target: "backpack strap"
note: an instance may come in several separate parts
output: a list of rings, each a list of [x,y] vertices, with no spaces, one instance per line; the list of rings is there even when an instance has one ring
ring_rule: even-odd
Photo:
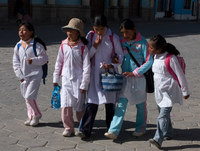
[[[61,50],[64,55],[63,48],[63,43],[61,43]]]
[[[18,52],[21,45],[21,43],[19,43],[18,42],[17,47]]]
[[[34,40],[33,47],[33,51],[36,57],[37,57],[36,46],[36,40]]]
[[[60,72],[60,77],[61,77],[64,64],[64,54],[63,47],[63,43],[61,43],[61,49],[63,56],[63,61],[62,68]]]
[[[90,37],[91,44],[95,33],[92,29],[91,34],[91,39]],[[92,59],[92,61],[93,63],[91,64],[95,65],[95,53]]]
[[[112,35],[109,35],[109,37],[113,47],[113,51],[112,52],[111,57],[112,59],[115,53],[115,50],[113,38],[114,33],[112,31]]]
[[[81,47],[81,56],[83,59],[83,54],[85,47],[85,45],[84,45],[82,46]]]
[[[95,33],[92,29],[91,34],[91,39],[90,39],[92,43],[92,41]]]
[[[176,75],[170,66],[170,61],[172,56],[173,55],[168,53],[166,56],[165,63],[166,67],[168,71],[174,78],[178,83],[180,87],[181,87],[178,79]]]

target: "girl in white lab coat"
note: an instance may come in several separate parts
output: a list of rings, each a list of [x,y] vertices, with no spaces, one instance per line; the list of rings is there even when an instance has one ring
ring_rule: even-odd
[[[48,62],[48,57],[46,53],[46,46],[44,42],[39,38],[35,36],[35,31],[33,25],[27,22],[22,22],[19,27],[19,36],[21,40],[17,43],[14,49],[13,61],[13,65],[14,71],[16,75],[19,79],[21,83],[20,88],[21,86],[21,92],[26,101],[28,118],[24,123],[25,125],[30,126],[35,126],[39,123],[39,119],[43,116],[42,115],[36,103],[36,100],[39,88],[43,73],[42,66],[43,65]],[[37,56],[35,55],[33,46],[34,47],[37,54]]]
[[[98,105],[103,104],[105,104],[106,112],[106,124],[109,129],[110,123],[114,114],[114,109],[117,98],[117,92],[104,92],[100,81],[100,74],[104,72],[105,72],[105,68],[110,68],[112,67],[111,62],[112,64],[113,49],[115,50],[115,54],[116,54],[119,61],[118,62],[115,66],[117,67],[117,65],[121,64],[123,60],[123,53],[120,42],[119,37],[110,30],[107,25],[107,20],[105,16],[103,15],[98,15],[94,17],[93,27],[94,31],[90,31],[87,35],[86,38],[88,39],[89,43],[88,45],[90,58],[91,60],[91,79],[87,95],[87,106],[85,112],[83,116],[78,135],[82,138],[89,137],[91,133],[95,118],[98,109]]]
[[[164,37],[160,35],[155,35],[157,36],[152,37],[149,42],[149,50],[152,55],[154,55],[154,62],[152,68],[154,75],[155,97],[156,102],[159,110],[159,115],[157,119],[157,129],[155,134],[153,138],[149,140],[151,144],[155,145],[156,147],[160,148],[164,139],[168,140],[172,138],[173,133],[172,122],[171,124],[170,114],[173,104],[178,103],[182,106],[182,97],[184,97],[184,99],[188,99],[190,95],[189,94],[188,86],[187,83],[183,70],[182,70],[180,65],[176,56],[180,54],[178,50],[171,44],[167,43]],[[171,75],[169,70],[168,66],[165,61],[168,54],[172,54],[171,59],[170,57],[169,65],[172,70],[177,78],[179,82],[179,84],[175,79],[172,75]]]
[[[84,24],[81,19],[76,18],[72,18],[66,26],[62,27],[62,31],[66,33],[68,37],[62,43],[59,50],[55,66],[55,70],[53,76],[53,84],[54,86],[59,84],[60,77],[62,78],[61,101],[61,105],[62,111],[61,115],[63,124],[65,129],[62,134],[62,135],[66,137],[74,136],[74,130],[73,107],[76,112],[76,116],[79,123],[84,112],[85,106],[85,98],[86,90],[88,90],[88,86],[90,81],[90,71],[91,69],[90,64],[90,60],[87,45],[88,42],[86,38],[84,38],[85,35],[83,31]]]

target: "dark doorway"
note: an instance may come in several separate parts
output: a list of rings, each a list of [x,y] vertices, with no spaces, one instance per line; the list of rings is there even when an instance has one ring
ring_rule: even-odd
[[[92,19],[95,15],[100,14],[104,14],[104,0],[90,0],[91,10],[91,15]]]
[[[17,0],[8,0],[8,19],[13,19],[17,18],[15,14],[14,16],[14,11]],[[24,7],[25,13],[31,15],[30,12],[30,0],[22,0]]]
[[[138,18],[140,15],[140,0],[129,0],[129,16],[133,18]]]

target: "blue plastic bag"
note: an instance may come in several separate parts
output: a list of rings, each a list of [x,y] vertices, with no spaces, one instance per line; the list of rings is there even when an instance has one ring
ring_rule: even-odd
[[[52,107],[53,109],[58,110],[60,107],[61,106],[60,101],[60,91],[61,87],[57,85],[53,87],[55,88],[54,89],[52,93],[51,105],[51,109]]]

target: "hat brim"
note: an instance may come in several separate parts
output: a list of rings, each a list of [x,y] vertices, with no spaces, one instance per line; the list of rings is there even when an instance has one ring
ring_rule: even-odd
[[[81,37],[85,37],[85,33],[84,32],[79,30],[80,29],[70,27],[68,26],[64,26],[60,29],[65,33],[67,32],[67,29],[73,29],[79,31]]]

